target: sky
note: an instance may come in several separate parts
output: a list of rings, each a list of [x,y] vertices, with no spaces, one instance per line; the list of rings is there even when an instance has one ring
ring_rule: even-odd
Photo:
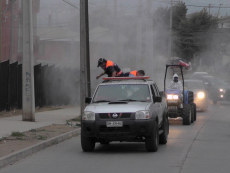
[[[218,12],[220,4],[222,4],[221,7],[230,7],[230,0],[184,0],[182,1],[186,3],[188,10],[188,14],[199,11],[204,7],[197,7],[200,6],[209,6],[209,5],[217,7],[217,8],[211,8],[211,13],[214,14]],[[121,6],[122,3],[124,9],[128,12],[132,12],[136,10],[137,10],[138,2],[139,0],[117,0],[118,6]],[[107,1],[108,5],[108,7],[112,9],[114,8],[113,3],[114,5],[114,0],[93,0],[89,0],[90,6],[91,8],[99,6],[104,5],[106,1]],[[153,2],[153,9],[157,9],[160,6],[166,6],[170,4],[166,3],[170,1],[171,0],[149,0]],[[64,0],[41,0],[41,5],[44,5],[48,3],[55,3],[59,2],[63,4],[66,4],[62,1]],[[230,8],[221,8],[220,10],[220,14],[223,16],[225,16],[227,12],[229,16],[230,14]],[[70,2],[79,6],[79,0],[67,0]],[[146,5],[146,1],[148,0],[141,0],[139,1],[142,1],[143,5]],[[178,0],[174,0],[174,2],[176,1]]]
[[[209,6],[209,4],[214,7],[218,7],[216,8],[211,8],[211,13],[214,14],[218,12],[220,4],[222,4],[221,7],[230,7],[230,1],[228,0],[184,0],[182,1],[186,3],[188,10],[188,14],[196,12],[201,10],[204,7],[197,7],[200,6]],[[135,10],[138,5],[138,1],[140,0],[117,0],[117,1],[119,5],[122,3],[124,7],[129,8],[128,12],[129,11],[131,11]],[[149,0],[153,2],[153,9],[155,9],[160,6],[166,6],[171,4],[165,2],[169,2],[171,0]],[[225,16],[228,12],[230,16],[230,8],[221,8],[220,10],[220,14],[223,16]],[[89,0],[89,2],[97,4],[104,3],[105,3],[106,0]],[[113,8],[113,0],[107,0],[108,3],[111,8]],[[146,4],[146,0],[141,0],[144,5]],[[76,0],[72,0],[72,2],[76,2]],[[176,1],[178,0],[174,0],[174,2]],[[193,6],[188,6],[191,5]]]

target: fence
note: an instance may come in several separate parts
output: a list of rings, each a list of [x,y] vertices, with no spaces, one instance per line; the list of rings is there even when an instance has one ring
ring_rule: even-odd
[[[64,105],[75,104],[79,102],[79,84],[77,81],[78,76],[77,69],[66,68],[44,65],[39,64],[34,67],[35,105],[36,107],[53,106],[51,105],[59,106]],[[18,62],[13,63],[9,65],[9,60],[4,62],[0,63],[0,111],[14,109],[14,108],[21,109],[22,107],[22,64],[19,65]]]

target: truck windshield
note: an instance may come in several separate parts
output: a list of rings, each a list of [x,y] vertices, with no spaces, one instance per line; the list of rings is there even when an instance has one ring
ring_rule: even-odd
[[[151,100],[150,93],[148,85],[144,84],[116,84],[112,85],[103,85],[99,86],[97,90],[93,99],[93,102],[105,102],[105,101],[109,102],[124,101],[134,102],[135,101],[146,102],[150,102]]]

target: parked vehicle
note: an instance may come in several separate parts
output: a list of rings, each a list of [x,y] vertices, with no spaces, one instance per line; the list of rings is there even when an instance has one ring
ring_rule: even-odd
[[[165,98],[161,96],[157,86],[155,82],[144,77],[130,77],[126,78],[122,77],[116,77],[114,78],[104,78],[104,82],[98,86],[92,98],[86,98],[86,103],[90,104],[85,109],[81,121],[82,125],[81,132],[81,144],[83,151],[93,151],[95,147],[95,143],[98,142],[102,144],[108,144],[114,141],[141,142],[145,142],[146,150],[150,152],[157,152],[159,143],[163,144],[167,143],[169,131],[168,112],[167,106]]]
[[[216,104],[218,100],[219,101],[230,101],[230,88],[229,84],[222,80],[218,78],[216,78],[212,76],[204,76],[202,79],[204,83],[210,99],[212,100],[213,104]]]
[[[202,111],[207,111],[208,107],[208,94],[206,90],[203,82],[199,80],[185,80],[184,83],[185,88],[190,89],[188,90],[193,91],[194,95],[194,102],[196,105],[197,109],[200,109]]]
[[[183,119],[183,125],[189,125],[195,121],[196,121],[196,105],[194,102],[194,96],[192,91],[188,91],[190,90],[184,88],[184,81],[182,68],[184,68],[180,65],[177,67],[179,67],[181,72],[183,85],[183,91],[182,91],[179,89],[166,89],[166,79],[168,67],[174,66],[178,66],[177,65],[166,65],[166,69],[164,83],[164,90],[166,94],[167,98],[167,103],[168,107],[169,117],[172,118],[182,117]]]

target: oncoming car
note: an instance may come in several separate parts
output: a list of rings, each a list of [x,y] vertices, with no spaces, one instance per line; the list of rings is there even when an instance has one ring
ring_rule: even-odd
[[[161,97],[158,89],[156,83],[150,80],[146,80],[146,77],[132,77],[126,78],[119,77],[115,78],[104,78],[107,80],[98,86],[92,98],[86,98],[86,103],[90,104],[86,107],[82,116],[81,129],[81,143],[83,151],[93,151],[95,147],[95,143],[98,142],[102,144],[108,144],[113,141],[140,142],[145,142],[146,150],[150,152],[156,152],[158,149],[158,143],[166,144],[168,136],[169,130],[168,114],[165,99]]]
[[[184,83],[185,87],[191,91],[193,91],[194,95],[194,103],[196,104],[196,108],[201,109],[201,111],[207,111],[208,107],[208,95],[205,89],[205,87],[202,81],[198,80],[185,80]]]
[[[216,78],[212,76],[204,76],[202,79],[205,85],[207,91],[209,95],[209,99],[212,100],[213,104],[216,104],[218,100],[219,101],[230,101],[230,88],[229,84],[222,80],[218,78]]]
[[[209,76],[210,75],[206,72],[194,72],[190,78],[190,79],[199,80],[203,80],[201,79],[205,76]]]

